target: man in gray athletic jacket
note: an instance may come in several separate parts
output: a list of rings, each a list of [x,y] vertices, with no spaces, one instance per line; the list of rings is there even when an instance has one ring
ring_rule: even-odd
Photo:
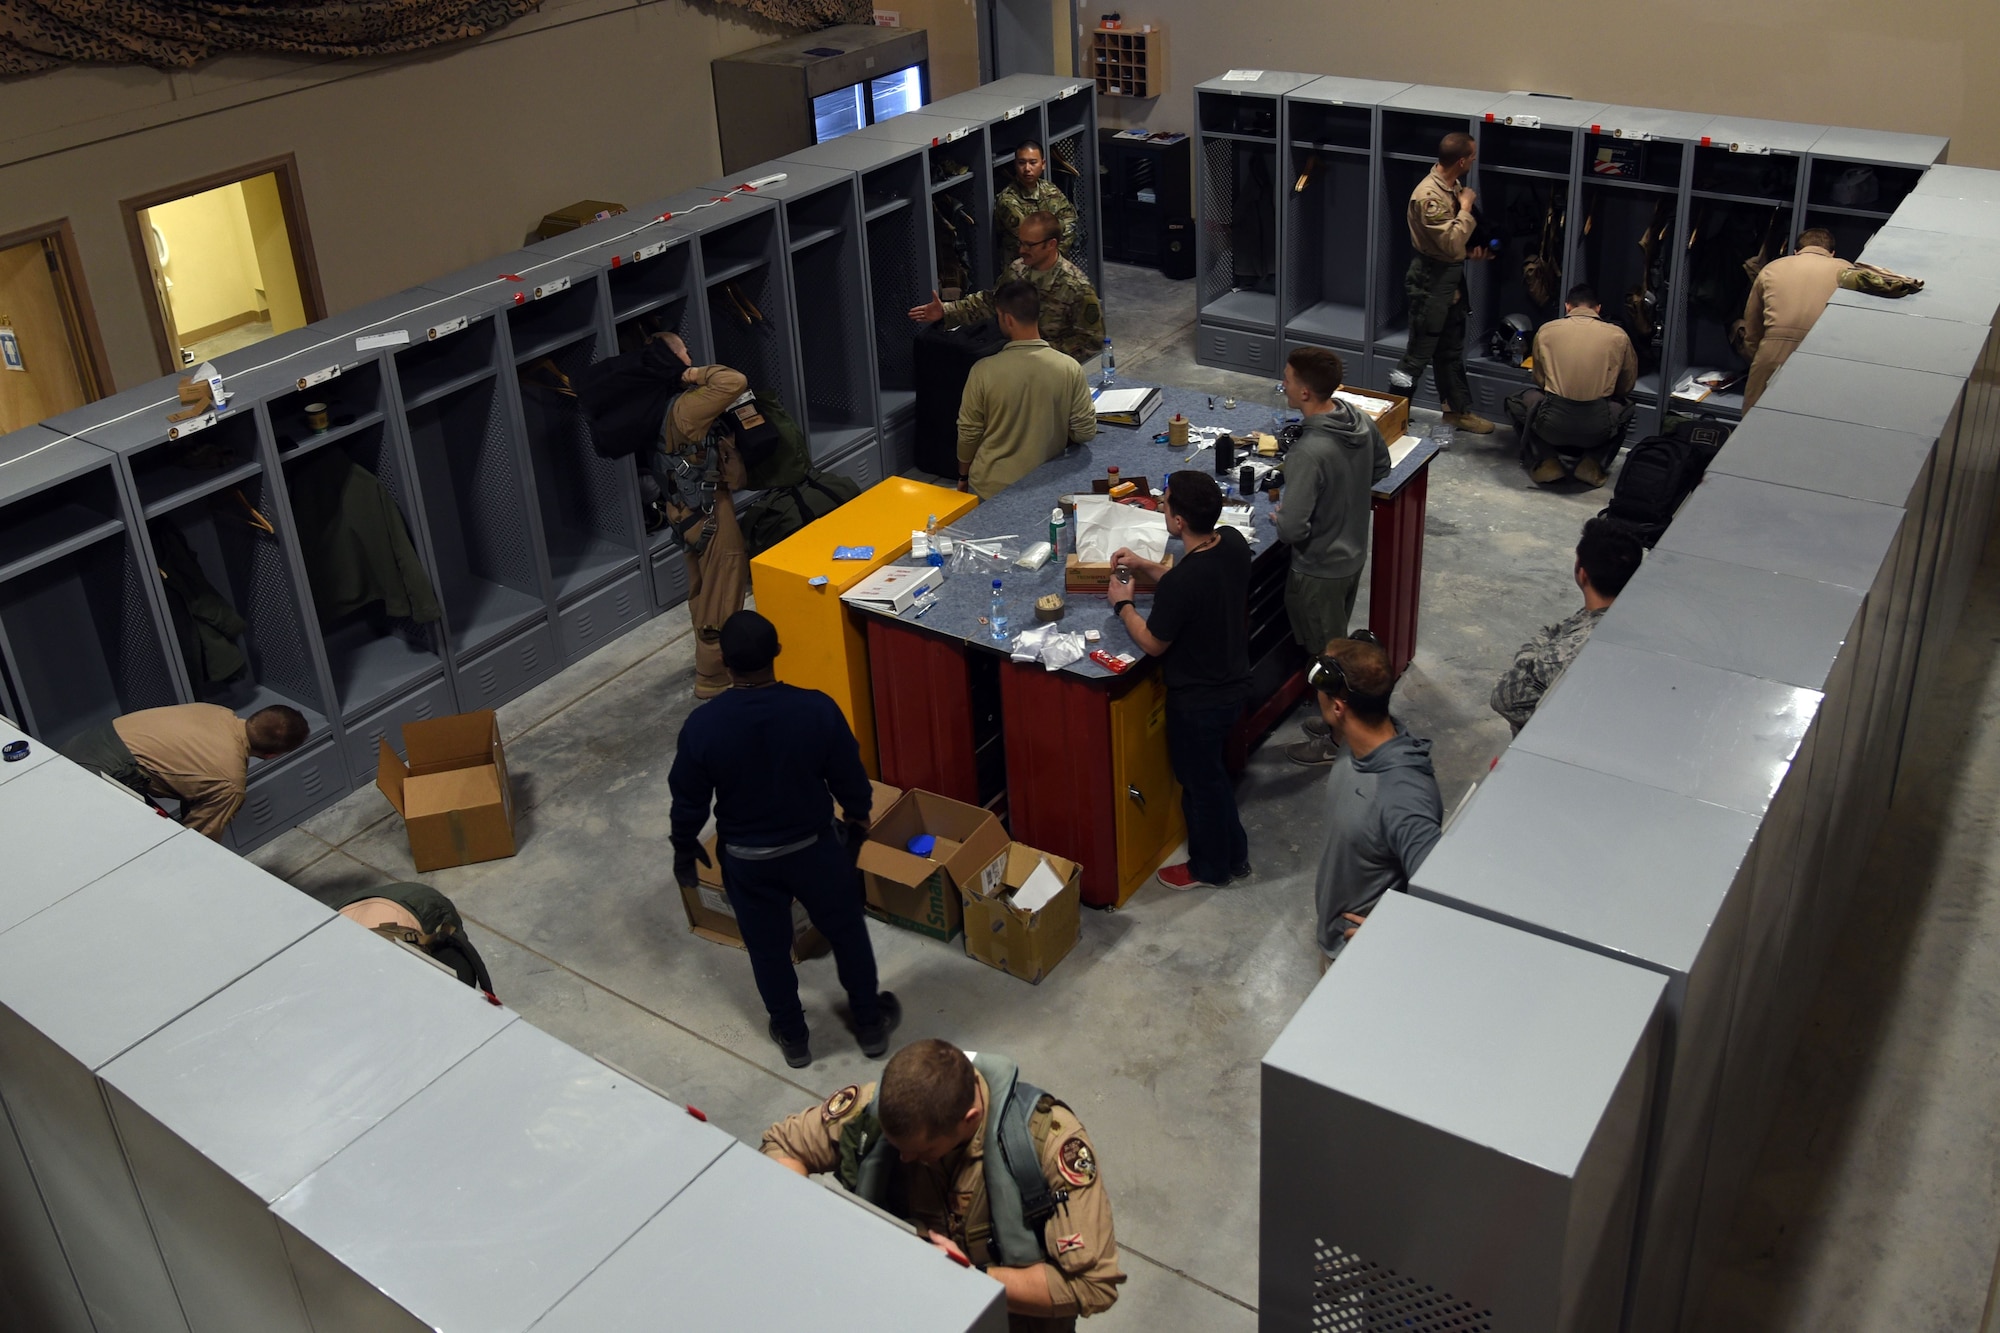
[[[1371,637],[1335,641],[1309,671],[1321,715],[1341,750],[1329,776],[1327,834],[1316,878],[1316,943],[1329,964],[1339,954],[1384,892],[1407,891],[1408,883],[1440,837],[1443,806],[1430,758],[1431,741],[1410,736],[1388,711],[1394,683],[1384,648]]]
[[[1339,355],[1320,347],[1298,347],[1287,358],[1283,385],[1288,402],[1304,415],[1303,432],[1287,453],[1283,496],[1275,514],[1278,535],[1292,550],[1284,602],[1295,639],[1310,655],[1320,655],[1331,641],[1345,637],[1369,550],[1372,485],[1392,470],[1387,447],[1369,416],[1334,396],[1343,379],[1344,367]],[[1337,748],[1324,729],[1308,721],[1306,741],[1288,747],[1287,756],[1302,765],[1332,764]]]

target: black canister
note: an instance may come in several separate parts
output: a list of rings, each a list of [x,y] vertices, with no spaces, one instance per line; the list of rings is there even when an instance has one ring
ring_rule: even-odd
[[[1253,490],[1255,482],[1255,467],[1250,464],[1244,464],[1240,471],[1238,493],[1246,497],[1250,496]]]
[[[1216,475],[1225,477],[1230,474],[1234,466],[1234,439],[1230,434],[1225,433],[1218,436],[1215,442]]]

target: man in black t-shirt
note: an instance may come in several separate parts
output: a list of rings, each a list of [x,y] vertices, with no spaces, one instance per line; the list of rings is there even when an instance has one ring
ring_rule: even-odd
[[[1217,482],[1205,473],[1181,470],[1169,478],[1164,509],[1169,534],[1183,541],[1183,556],[1171,570],[1122,548],[1113,557],[1114,565],[1157,585],[1150,616],[1142,617],[1133,605],[1133,583],[1114,576],[1106,593],[1113,610],[1142,652],[1161,658],[1167,692],[1166,715],[1170,761],[1180,784],[1190,855],[1185,863],[1162,867],[1156,877],[1169,888],[1215,887],[1250,873],[1247,837],[1239,818],[1224,757],[1227,738],[1241,711],[1249,683],[1247,593],[1252,558],[1247,542],[1235,528],[1217,528],[1223,501]]]

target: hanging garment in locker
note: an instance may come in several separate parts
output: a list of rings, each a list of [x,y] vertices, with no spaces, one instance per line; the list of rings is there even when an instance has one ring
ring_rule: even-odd
[[[232,604],[212,586],[181,530],[170,522],[158,522],[149,529],[178,645],[191,682],[198,691],[205,685],[224,683],[246,670],[247,660],[237,641],[247,629],[247,623]]]
[[[399,509],[379,480],[338,448],[328,446],[301,465],[291,477],[293,511],[299,525],[299,540],[320,619],[328,621],[379,601],[390,615],[424,624],[440,619],[441,611],[431,581],[419,559]]]

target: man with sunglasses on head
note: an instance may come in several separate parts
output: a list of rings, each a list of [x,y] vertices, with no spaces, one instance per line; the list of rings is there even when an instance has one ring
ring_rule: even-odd
[[[1438,841],[1444,812],[1430,756],[1431,740],[1412,737],[1388,711],[1394,682],[1385,648],[1364,630],[1360,637],[1334,640],[1308,671],[1320,712],[1341,752],[1329,776],[1327,830],[1316,879],[1316,942],[1326,963],[1335,959],[1385,892],[1407,890],[1410,879]]]
[[[1039,298],[1039,328],[1049,345],[1082,363],[1101,355],[1105,336],[1100,298],[1081,269],[1061,256],[1062,223],[1048,212],[1029,214],[1019,225],[1017,256],[1000,274],[1000,285],[1019,280],[1034,286]],[[950,328],[994,318],[994,296],[980,291],[949,303],[942,302],[935,291],[930,301],[907,312],[914,323],[927,325],[942,321]]]
[[[1252,556],[1244,536],[1233,527],[1216,527],[1223,506],[1219,485],[1206,473],[1184,470],[1170,475],[1163,510],[1169,535],[1183,541],[1182,557],[1171,569],[1121,548],[1113,554],[1114,575],[1106,591],[1112,611],[1141,651],[1163,660],[1166,729],[1171,767],[1182,788],[1182,806],[1188,830],[1188,861],[1159,869],[1160,883],[1177,890],[1219,886],[1251,873],[1247,844],[1225,760],[1225,747],[1249,687],[1247,595]],[[1134,589],[1140,581],[1157,584],[1150,615],[1141,615],[1133,603]]]

